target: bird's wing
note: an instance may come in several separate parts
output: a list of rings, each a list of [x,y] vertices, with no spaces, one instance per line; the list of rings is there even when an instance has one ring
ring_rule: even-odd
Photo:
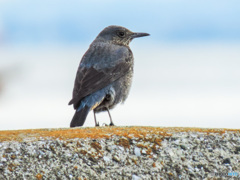
[[[128,50],[128,55],[125,54],[127,53],[122,53],[116,52],[119,54],[115,54],[113,53],[115,52],[98,54],[95,64],[93,62],[90,66],[88,65],[81,65],[82,63],[80,65],[76,76],[72,99],[69,103],[69,105],[74,104],[74,108],[76,109],[78,107],[81,100],[83,98],[90,94],[91,94],[105,87],[111,83],[115,81],[126,74],[132,67],[132,62],[133,58],[132,54],[130,50]],[[103,58],[111,58],[107,61]],[[91,55],[87,57],[91,57]],[[86,53],[85,56],[87,56]]]

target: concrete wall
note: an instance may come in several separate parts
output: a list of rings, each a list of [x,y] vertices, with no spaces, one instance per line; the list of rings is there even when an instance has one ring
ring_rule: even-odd
[[[240,171],[240,130],[214,129],[182,128],[135,127],[101,127],[99,128],[52,129],[29,130],[9,131],[0,131],[0,179],[28,179],[78,179],[135,179],[205,179],[210,179],[220,177],[224,179],[239,175]]]

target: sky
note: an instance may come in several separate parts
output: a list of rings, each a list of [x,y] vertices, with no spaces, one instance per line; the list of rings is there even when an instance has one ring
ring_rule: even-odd
[[[27,0],[19,1],[14,0],[10,1],[0,1],[0,27],[2,34],[2,39],[3,43],[21,44],[26,43],[85,43],[94,38],[98,32],[108,25],[122,25],[134,31],[145,31],[152,34],[152,40],[158,42],[174,42],[178,41],[182,42],[197,41],[224,41],[239,42],[240,38],[240,11],[239,13],[240,2],[236,0],[221,1],[223,0],[197,1],[186,0],[180,1],[175,0],[165,1],[138,1],[134,0],[130,2],[125,0],[121,1],[78,1],[72,0],[67,2],[54,0],[52,1],[41,0],[33,1]]]
[[[133,82],[129,97],[125,103],[116,107],[111,113],[115,124],[122,126],[170,126],[218,128],[240,128],[240,81],[240,73],[239,69],[240,61],[240,1],[235,0],[223,1],[212,0],[208,1],[176,0],[156,1],[76,1],[72,0],[67,2],[59,1],[34,1],[24,0],[20,2],[15,0],[10,1],[0,0],[0,130],[13,129],[48,128],[68,127],[74,112],[73,108],[67,105],[71,97],[74,79],[79,62],[89,45],[103,28],[109,25],[120,25],[126,27],[135,32],[148,32],[151,36],[137,39],[132,42],[130,46],[133,51],[135,59],[134,75]],[[100,120],[100,124],[109,123],[107,113],[101,113],[96,117]],[[94,126],[93,114],[90,113],[84,126]]]

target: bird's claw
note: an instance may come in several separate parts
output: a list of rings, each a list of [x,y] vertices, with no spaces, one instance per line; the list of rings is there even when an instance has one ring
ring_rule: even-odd
[[[111,122],[109,125],[110,126],[115,126],[114,123]]]

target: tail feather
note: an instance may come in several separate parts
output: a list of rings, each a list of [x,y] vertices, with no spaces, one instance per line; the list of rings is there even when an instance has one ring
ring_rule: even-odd
[[[70,124],[70,127],[84,126],[83,125],[89,112],[91,108],[92,107],[85,106],[84,107],[79,110],[79,112],[77,109],[74,115]]]
[[[83,125],[90,110],[94,110],[99,104],[101,104],[104,99],[106,94],[105,89],[102,89],[88,96],[87,96],[82,100],[78,103],[80,104],[78,108],[77,108],[75,113],[70,124],[70,127],[83,126]],[[71,104],[71,101],[70,102]]]

